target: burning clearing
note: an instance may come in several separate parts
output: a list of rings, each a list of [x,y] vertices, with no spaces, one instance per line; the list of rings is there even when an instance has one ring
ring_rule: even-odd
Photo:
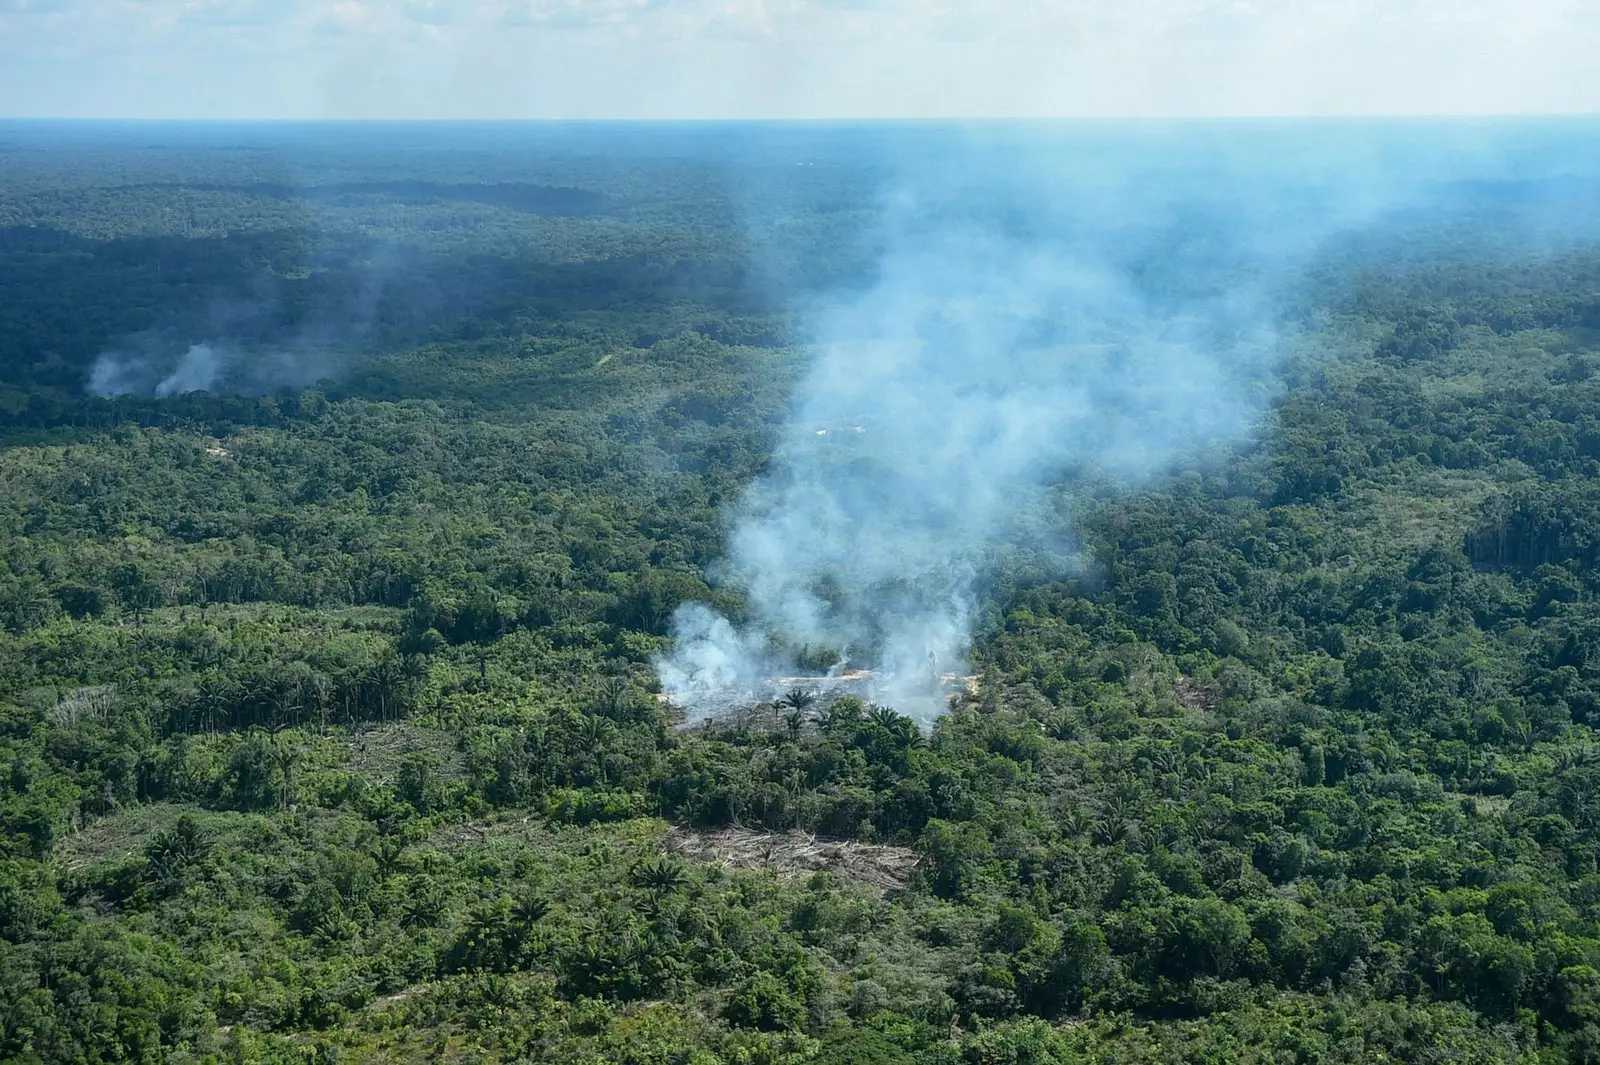
[[[690,716],[689,724],[737,720],[749,726],[760,722],[775,728],[781,721],[781,713],[785,707],[822,709],[841,696],[854,696],[867,703],[875,703],[903,709],[895,695],[905,693],[904,685],[896,685],[894,677],[880,675],[866,669],[852,669],[830,674],[775,676],[766,677],[757,685],[729,689],[713,694],[710,707]],[[928,677],[916,695],[932,697],[941,707],[953,697],[975,698],[980,677],[953,672]],[[660,701],[674,707],[672,693],[662,692],[655,697]],[[796,693],[810,700],[804,704],[792,702]],[[932,718],[921,717],[925,724]]]

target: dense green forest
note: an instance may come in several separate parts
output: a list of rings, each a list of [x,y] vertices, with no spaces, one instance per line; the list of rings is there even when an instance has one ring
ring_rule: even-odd
[[[1091,483],[1068,493],[1086,567],[1070,575],[1000,564],[970,659],[980,682],[927,732],[893,709],[802,693],[690,729],[661,699],[652,666],[679,603],[707,599],[736,615],[737,594],[707,585],[732,500],[765,468],[807,356],[801,294],[871,271],[873,166],[847,166],[857,129],[819,166],[795,166],[782,140],[731,162],[712,132],[569,130],[504,141],[493,130],[426,152],[394,130],[283,132],[0,126],[0,1060],[23,1063],[524,1061],[646,1065],[1161,1062],[1594,1062],[1600,1050],[1600,241],[1514,239],[1494,202],[1453,222],[1411,217],[1330,245],[1286,295],[1274,397],[1256,432],[1133,490]],[[215,390],[97,395],[90,385],[108,352],[141,374],[199,342],[228,345]]]

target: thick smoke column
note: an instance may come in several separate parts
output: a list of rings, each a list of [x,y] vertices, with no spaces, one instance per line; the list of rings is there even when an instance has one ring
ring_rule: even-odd
[[[874,670],[875,696],[924,720],[938,714],[945,702],[939,674],[960,673],[987,567],[999,545],[1028,541],[1044,487],[1069,470],[1131,484],[1204,444],[1248,433],[1265,395],[1258,383],[1277,345],[1260,293],[1266,266],[1290,259],[1304,242],[1277,235],[1262,243],[1261,204],[1242,209],[1237,186],[1206,176],[1207,196],[1168,186],[1130,200],[1129,183],[1060,168],[1032,183],[1003,175],[1004,161],[965,181],[911,182],[888,205],[878,275],[867,289],[840,296],[815,314],[817,359],[802,387],[771,474],[748,490],[733,517],[727,561],[712,577],[744,592],[749,619],[742,630],[697,603],[674,617],[675,651],[657,664],[668,697],[697,717],[761,689],[763,677],[792,670],[796,650],[828,648]]]
[[[1284,298],[1328,239],[1383,219],[1433,223],[1467,207],[1527,214],[1511,231],[1533,231],[1548,195],[1518,182],[1566,172],[1576,163],[1540,130],[1460,124],[1423,133],[1409,124],[1216,125],[962,127],[857,136],[848,151],[885,150],[880,160],[845,159],[889,175],[875,278],[808,311],[817,353],[768,476],[749,488],[731,515],[727,559],[709,576],[745,597],[738,625],[695,603],[674,616],[674,651],[656,664],[667,696],[696,718],[772,689],[764,678],[793,671],[803,649],[827,648],[874,670],[874,696],[926,721],[944,707],[938,674],[958,673],[996,556],[1010,545],[1055,547],[1071,541],[1063,521],[1045,518],[1050,489],[1078,477],[1130,487],[1212,444],[1248,435],[1271,393]]]

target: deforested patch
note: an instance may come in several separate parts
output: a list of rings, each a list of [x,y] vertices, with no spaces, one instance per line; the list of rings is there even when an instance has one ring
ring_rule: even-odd
[[[827,840],[802,832],[773,833],[734,827],[705,832],[675,826],[662,840],[667,851],[694,861],[722,864],[736,869],[772,870],[782,876],[800,876],[822,871],[864,885],[882,894],[905,889],[921,862],[921,855],[909,848],[844,840]]]
[[[1179,705],[1192,712],[1214,713],[1222,706],[1222,692],[1214,686],[1200,683],[1186,677],[1180,677],[1175,686],[1175,694]]]

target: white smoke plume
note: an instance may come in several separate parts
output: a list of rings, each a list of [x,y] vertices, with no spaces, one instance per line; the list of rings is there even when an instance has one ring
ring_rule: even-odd
[[[712,706],[732,699],[754,701],[763,689],[768,666],[775,664],[761,635],[753,632],[741,633],[726,619],[703,604],[685,604],[674,614],[673,627],[677,642],[677,654],[657,664],[663,687],[686,707]]]
[[[710,577],[745,597],[739,626],[698,604],[683,607],[673,619],[673,651],[656,662],[666,696],[694,720],[763,694],[762,677],[793,672],[798,651],[826,648],[873,670],[872,696],[926,722],[943,711],[951,673],[959,676],[995,553],[1007,544],[1039,543],[1043,495],[1069,471],[1129,486],[1208,445],[1248,435],[1270,395],[1270,371],[1281,343],[1271,295],[1328,233],[1375,209],[1370,183],[1311,180],[1322,172],[1264,156],[1214,151],[1187,158],[1158,143],[1143,154],[1085,149],[1082,155],[989,144],[915,158],[917,173],[896,183],[885,210],[876,280],[813,311],[815,354],[769,474],[749,488],[731,516],[726,559]],[[1058,546],[1071,538],[1059,521],[1045,532]]]
[[[198,344],[191,346],[171,372],[155,385],[154,394],[159,397],[198,391],[207,391],[213,388],[221,374],[220,357],[209,345]]]
[[[103,352],[91,369],[86,390],[91,394],[104,397],[127,395],[166,397],[201,391],[237,394],[256,394],[288,387],[304,387],[327,375],[334,361],[315,351],[277,351],[251,354],[232,347],[210,343],[191,344],[178,355],[151,337],[132,347]]]

